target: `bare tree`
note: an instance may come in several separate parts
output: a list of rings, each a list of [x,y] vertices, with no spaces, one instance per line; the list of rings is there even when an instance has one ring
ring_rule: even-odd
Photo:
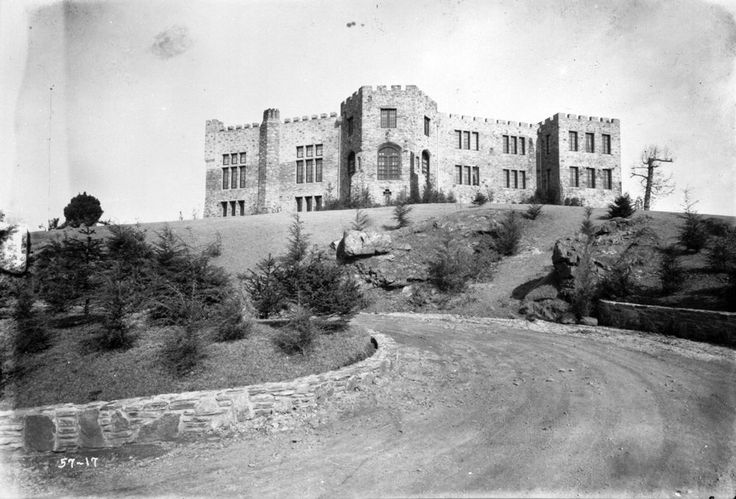
[[[662,173],[659,169],[665,163],[672,163],[673,159],[666,147],[661,149],[655,145],[650,145],[643,150],[641,156],[641,166],[632,166],[631,178],[639,178],[641,183],[645,190],[643,210],[648,211],[652,200],[661,197],[669,195],[674,192],[675,185],[671,174],[667,176]]]

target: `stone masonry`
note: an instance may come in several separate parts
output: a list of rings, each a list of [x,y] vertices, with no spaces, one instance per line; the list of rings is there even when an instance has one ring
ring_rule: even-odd
[[[206,217],[231,216],[284,211],[318,211],[331,199],[348,199],[366,192],[378,204],[390,203],[401,197],[419,196],[430,186],[447,194],[452,192],[459,202],[470,202],[477,192],[492,193],[495,202],[526,202],[536,191],[560,202],[574,197],[591,206],[604,206],[621,193],[620,142],[620,121],[616,119],[558,113],[537,124],[444,113],[438,111],[437,103],[414,85],[363,86],[341,103],[340,112],[281,119],[278,109],[265,109],[262,122],[226,127],[220,120],[208,120],[205,129],[206,196],[204,213]]]

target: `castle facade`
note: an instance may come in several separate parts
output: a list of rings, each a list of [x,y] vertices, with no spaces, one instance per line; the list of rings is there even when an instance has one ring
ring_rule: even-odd
[[[615,119],[559,113],[536,124],[443,113],[438,111],[436,102],[413,85],[401,86],[363,86],[340,104],[340,114],[334,113],[281,119],[278,109],[265,109],[262,122],[226,127],[220,120],[207,120],[205,132],[206,191],[204,217],[224,217],[273,212],[319,211],[330,200],[369,195],[374,202],[388,204],[400,197],[420,196],[429,188],[454,195],[458,202],[470,202],[478,191],[492,195],[494,202],[525,202],[537,191],[559,202],[575,197],[592,206],[603,206],[621,194],[620,121]]]

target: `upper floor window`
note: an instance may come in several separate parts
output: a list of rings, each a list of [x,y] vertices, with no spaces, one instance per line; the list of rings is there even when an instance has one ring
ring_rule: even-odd
[[[241,152],[240,155],[240,164],[245,164],[246,162],[246,154],[245,152]]]
[[[460,130],[455,130],[457,149],[478,150],[479,148],[479,133],[477,132],[464,131]]]
[[[480,178],[479,171],[479,167],[475,166],[473,167],[472,168],[472,185],[477,186],[479,185],[479,176]]]
[[[239,184],[239,188],[245,188],[246,186],[245,182],[246,178],[245,174],[246,174],[245,166],[240,166],[239,169],[240,180]]]
[[[526,138],[507,135],[502,135],[503,143],[503,153],[510,154],[517,154],[526,155]]]
[[[348,136],[351,136],[353,134],[354,126],[354,121],[353,117],[349,117],[348,119],[347,117],[347,132]]]
[[[224,154],[223,156],[223,160],[222,164],[225,165],[229,165],[230,163],[230,154]]]
[[[545,147],[545,152],[546,154],[550,154],[551,148],[551,136],[550,134],[546,134]]]
[[[351,175],[355,173],[356,169],[356,158],[355,153],[351,151],[348,156],[348,174]]]
[[[585,152],[591,153],[595,152],[595,146],[594,133],[586,133],[585,136],[586,141],[585,146]]]
[[[612,189],[612,170],[610,169],[603,169],[602,172],[603,188],[606,189]]]
[[[578,151],[578,133],[575,131],[569,131],[569,150],[572,151]]]
[[[396,118],[397,116],[395,108],[381,108],[381,128],[396,128]]]
[[[222,189],[224,190],[229,189],[229,178],[230,180],[229,172],[229,168],[222,168]]]
[[[323,154],[323,145],[321,144],[316,144],[315,147],[315,156],[322,156]]]
[[[430,122],[431,122],[429,117],[425,116],[424,119],[424,134],[425,136],[429,136],[430,134]]]
[[[399,179],[401,178],[400,155],[399,150],[392,146],[387,145],[378,150],[377,180],[388,180]]]
[[[304,181],[304,161],[299,159],[296,163],[296,183],[303,183]]]
[[[307,145],[305,149],[306,149],[306,157],[308,157],[308,158],[313,156],[313,146],[311,145]]]
[[[602,134],[602,153],[605,154],[611,154],[611,136],[607,134]]]
[[[589,188],[596,188],[596,179],[595,168],[586,168],[586,187]]]
[[[296,147],[297,158],[310,158],[305,160],[296,160],[296,183],[309,183],[322,181],[322,166],[323,144],[309,144]]]
[[[297,146],[296,151],[296,157],[298,158],[302,158],[304,155],[304,147],[302,146]]]

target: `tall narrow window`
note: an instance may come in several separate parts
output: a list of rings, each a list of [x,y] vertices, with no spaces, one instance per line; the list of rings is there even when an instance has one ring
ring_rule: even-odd
[[[602,153],[605,154],[611,154],[611,136],[607,134],[602,134]]]
[[[569,150],[572,151],[578,151],[578,133],[575,131],[569,131]]]
[[[223,217],[227,217],[228,207],[228,203],[224,201],[222,203],[221,201],[222,215]]]
[[[225,165],[229,165],[230,163],[230,155],[228,154],[224,154],[223,156],[223,160],[222,164]]]
[[[524,171],[520,171],[521,189],[526,189],[526,172]]]
[[[518,187],[518,171],[514,170],[510,173],[512,173],[513,183],[513,188],[517,189]]]
[[[509,153],[509,141],[510,143],[509,137],[508,135],[503,135],[503,153]]]
[[[296,197],[297,212],[301,212],[303,208],[302,204],[303,202],[303,198],[301,197]]]
[[[245,152],[241,152],[240,155],[240,164],[245,164],[246,162],[246,154]]]
[[[231,216],[236,216],[236,201],[230,201],[231,212]]]
[[[551,135],[549,134],[546,135],[545,146],[545,152],[546,154],[550,154],[551,148]]]
[[[347,117],[347,132],[348,136],[351,136],[353,134],[354,128],[354,122],[353,117],[349,117],[348,119]]]
[[[509,153],[512,154],[517,154],[517,137],[513,136],[511,137],[510,138],[510,148]]]
[[[570,187],[579,187],[579,168],[577,167],[570,167]]]
[[[313,161],[312,159],[307,159],[306,162],[306,182],[311,184],[314,180]]]
[[[510,188],[511,184],[510,183],[510,170],[506,169],[503,170],[504,176],[504,184],[505,188]]]
[[[430,165],[430,160],[429,155],[427,151],[423,151],[422,154],[422,171],[423,175],[427,176],[429,175]]]
[[[462,148],[465,149],[470,149],[470,132],[468,131],[464,131],[463,134],[463,141]]]
[[[303,183],[304,181],[304,160],[300,160],[296,162],[296,183]]]
[[[586,168],[586,187],[589,188],[595,188],[596,184],[595,179],[596,181],[595,169],[593,168]]]
[[[462,184],[462,166],[456,164],[455,168],[456,172],[455,179],[455,184]]]
[[[312,196],[307,196],[306,198],[305,196],[306,204],[306,210],[307,212],[311,212],[312,210]]]
[[[315,207],[315,211],[321,211],[322,207],[322,196],[316,196],[314,197]]]
[[[242,188],[241,189],[246,187],[246,167],[244,166],[240,166],[239,169],[239,188]]]
[[[467,185],[471,185],[471,170],[470,166],[466,166],[464,167],[465,171],[465,184]]]
[[[304,147],[302,146],[297,146],[296,151],[296,157],[299,158],[303,158],[304,154]]]
[[[591,153],[595,152],[594,133],[586,133],[585,136],[586,140],[585,149],[586,152]]]
[[[244,216],[245,214],[245,202],[244,200],[240,200],[239,202],[238,200],[239,210],[239,214],[240,216]]]
[[[479,167],[476,166],[472,168],[472,185],[477,186],[479,185]]]
[[[224,190],[229,189],[229,168],[222,168],[222,189]]]
[[[397,116],[395,108],[381,108],[381,128],[396,128],[396,120]]]
[[[400,169],[400,157],[398,149],[397,149],[392,146],[383,146],[378,153],[378,157],[377,180],[387,180],[400,179],[401,170]]]
[[[322,182],[323,158],[318,158],[316,159],[315,160],[315,182]]]
[[[236,189],[238,185],[238,171],[237,167],[231,167],[231,187],[232,189]]]
[[[604,169],[602,170],[603,182],[603,188],[606,189],[612,189],[612,170],[610,169]]]
[[[426,116],[424,118],[424,134],[425,136],[429,136],[430,134],[430,118]]]
[[[519,139],[519,143],[520,149],[519,154],[524,155],[526,155],[526,141],[525,137],[520,137]]]
[[[462,131],[458,130],[455,130],[455,141],[457,145],[457,148],[460,149],[462,148]]]
[[[350,152],[348,156],[348,160],[347,164],[348,168],[348,174],[351,175],[355,173],[356,169],[356,161],[355,154],[354,152]]]
[[[475,150],[479,150],[479,133],[477,132],[472,132],[472,149]]]

